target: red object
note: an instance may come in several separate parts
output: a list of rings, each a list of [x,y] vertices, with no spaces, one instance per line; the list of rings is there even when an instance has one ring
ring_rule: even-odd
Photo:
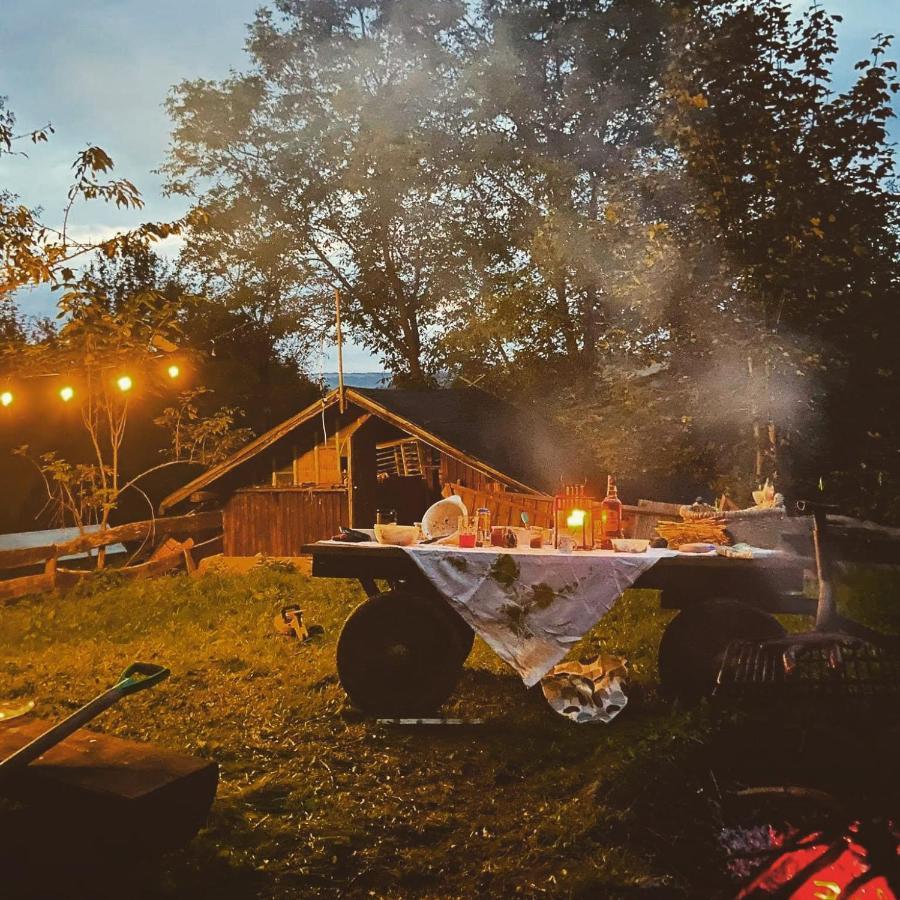
[[[464,533],[459,535],[459,548],[474,548],[476,541],[476,535],[473,533],[466,534]]]
[[[790,897],[798,900],[898,900],[886,877],[878,871],[868,849],[859,840],[860,824],[854,822],[843,836],[828,839],[819,831],[792,842],[793,848],[781,855],[738,894],[737,900],[771,897]],[[897,833],[888,825],[884,837],[893,842],[893,858],[886,863],[897,867]]]
[[[609,474],[607,495],[601,502],[601,533],[604,544],[613,538],[622,538],[622,517],[623,505],[618,498],[615,476]]]

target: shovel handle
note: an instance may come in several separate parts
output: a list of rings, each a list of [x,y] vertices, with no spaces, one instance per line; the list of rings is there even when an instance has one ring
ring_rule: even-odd
[[[170,673],[168,669],[154,664],[135,662],[128,666],[115,684],[64,719],[0,762],[0,779],[8,772],[27,765],[93,719],[103,711],[116,703],[122,697],[153,686],[164,680]]]
[[[150,663],[134,662],[123,671],[117,683],[114,687],[123,697],[155,686],[167,678],[170,674],[170,670],[165,667]]]

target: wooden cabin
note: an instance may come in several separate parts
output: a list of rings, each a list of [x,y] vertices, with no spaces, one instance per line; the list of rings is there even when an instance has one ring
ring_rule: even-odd
[[[344,388],[343,405],[337,389],[252,442],[163,500],[161,512],[186,511],[193,505],[223,508],[225,556],[297,556],[303,544],[332,536],[340,526],[372,527],[378,508],[396,509],[400,523],[419,522],[428,506],[443,495],[458,493],[470,509],[487,504],[496,524],[520,524],[521,511],[528,511],[531,523],[550,526],[553,493],[563,477],[570,477],[577,468],[564,440],[536,416],[477,389],[415,390]]]

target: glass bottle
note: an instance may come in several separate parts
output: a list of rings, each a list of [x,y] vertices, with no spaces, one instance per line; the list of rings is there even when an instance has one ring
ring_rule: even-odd
[[[622,517],[623,505],[618,498],[615,475],[608,475],[607,495],[601,502],[601,531],[604,549],[611,549],[611,539],[622,537]]]

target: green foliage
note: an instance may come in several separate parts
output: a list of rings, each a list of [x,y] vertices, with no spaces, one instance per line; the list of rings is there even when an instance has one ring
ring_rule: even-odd
[[[92,462],[87,464],[63,460],[55,450],[44,454],[35,464],[41,473],[56,523],[68,515],[77,526],[91,522],[106,526],[123,490],[134,487],[135,478],[123,484],[121,453],[126,434],[132,388],[123,389],[118,380],[124,376],[139,380],[146,394],[160,381],[157,344],[178,336],[177,303],[153,292],[130,295],[114,306],[87,273],[78,281],[69,282],[58,303],[60,326],[42,340],[8,343],[0,348],[0,360],[6,378],[40,378],[52,375],[65,378],[74,395],[69,403],[78,410],[81,424],[89,440]]]
[[[252,430],[246,427],[236,427],[237,420],[244,415],[243,411],[232,407],[222,406],[209,416],[202,415],[195,401],[212,391],[201,387],[179,393],[177,406],[166,407],[154,421],[169,433],[172,446],[164,453],[168,459],[195,462],[205,466],[211,466],[227,458],[240,447],[249,442],[253,435]]]
[[[67,194],[61,228],[54,228],[41,219],[39,212],[22,205],[15,193],[0,189],[0,298],[24,286],[47,283],[57,285],[73,280],[75,260],[100,249],[109,258],[139,249],[146,249],[159,239],[178,234],[203,220],[203,212],[196,209],[178,221],[167,223],[147,223],[99,241],[84,241],[73,238],[69,229],[70,215],[77,202],[99,199],[122,208],[140,209],[143,205],[139,190],[127,179],[100,180],[114,168],[112,159],[100,147],[88,146],[77,155],[73,165],[73,180]],[[6,105],[6,97],[0,97],[0,156],[13,153],[16,142],[27,138],[34,144],[46,142],[55,129],[50,125],[18,135],[14,132],[15,116]]]
[[[421,384],[435,373],[434,326],[442,305],[467,297],[478,278],[474,211],[460,185],[454,133],[459,133],[458,56],[453,43],[465,6],[455,1],[424,9],[378,2],[354,6],[336,2],[307,6],[284,2],[257,14],[248,45],[254,69],[219,82],[197,81],[180,84],[168,104],[175,123],[172,153],[167,167],[174,190],[199,190],[213,178],[200,200],[209,213],[208,225],[194,231],[185,258],[218,282],[263,297],[274,315],[293,315],[296,333],[309,347],[333,319],[335,288],[343,292],[345,320],[355,338],[384,357],[398,378]]]
[[[28,445],[21,445],[12,452],[27,460],[36,468],[44,483],[47,499],[45,510],[49,511],[49,524],[53,527],[63,527],[70,523],[78,527],[99,524],[103,518],[105,508],[115,504],[115,496],[107,485],[112,482],[113,473],[108,466],[102,475],[97,464],[74,464],[59,457],[57,453],[52,451],[40,454],[36,459],[30,456]]]
[[[173,189],[198,191],[212,218],[189,239],[185,258],[212,279],[263,297],[262,306],[293,320],[307,346],[331,318],[333,288],[341,288],[353,336],[379,354],[401,383],[426,381],[438,371],[547,408],[590,446],[599,465],[618,468],[649,490],[673,491],[729,488],[742,501],[757,481],[775,473],[787,493],[811,493],[820,479],[849,507],[890,516],[897,438],[889,422],[896,393],[898,250],[892,152],[885,129],[897,83],[882,35],[851,88],[837,95],[829,86],[838,20],[816,7],[796,21],[786,2],[664,2],[416,4],[324,2],[308,6],[285,2],[259,14],[251,29],[249,72],[218,82],[184,82],[169,99],[176,130],[168,170]]]
[[[897,515],[896,416],[891,412],[900,396],[900,381],[894,364],[900,335],[896,305],[900,280],[900,251],[893,147],[887,142],[886,122],[894,114],[890,104],[900,88],[895,63],[883,60],[891,39],[877,34],[871,57],[857,63],[858,79],[842,94],[831,88],[839,18],[816,6],[794,23],[787,4],[768,0],[761,3],[706,2],[685,7],[672,32],[662,132],[678,149],[687,176],[697,189],[690,209],[694,222],[682,238],[686,257],[694,262],[694,283],[743,329],[731,330],[723,350],[747,357],[750,372],[763,375],[760,387],[747,389],[759,474],[777,471],[788,490],[812,493],[821,478],[830,495],[851,510],[884,517]],[[703,267],[711,256],[729,260],[724,268]]]

